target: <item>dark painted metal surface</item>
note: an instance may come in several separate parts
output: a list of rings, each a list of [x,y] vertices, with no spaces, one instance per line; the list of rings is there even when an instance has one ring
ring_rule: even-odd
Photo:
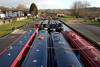
[[[54,55],[54,59],[53,57],[54,61],[54,66],[52,67],[83,67],[83,66],[78,59],[73,51],[69,45],[69,44],[65,39],[61,33],[55,32],[51,34],[52,36],[53,43]],[[53,52],[52,51],[52,53],[53,53]]]
[[[48,32],[51,32],[56,31],[57,26],[55,25],[57,25],[55,21],[56,20],[49,20],[49,25]]]
[[[35,23],[33,26],[33,28],[39,28],[41,24],[43,21],[44,20],[39,20],[36,22]]]
[[[23,35],[15,42],[4,52],[0,55],[0,67],[10,67],[10,66],[18,55],[19,53],[27,42],[36,29],[31,29],[28,31]]]
[[[43,30],[39,31],[39,32],[36,37],[27,55],[21,67],[47,67],[47,41],[48,35],[47,31]],[[44,39],[40,39],[37,37],[42,36],[44,37]]]
[[[46,20],[41,24],[41,28],[48,28],[49,26],[48,20]]]
[[[63,23],[63,30],[65,31],[67,31],[72,30],[67,26],[65,24],[65,23],[59,20],[55,21],[58,23]]]
[[[63,27],[64,29],[63,24],[63,23],[58,20],[56,20],[56,22],[57,26],[56,24],[57,28],[56,31],[59,32],[63,31]]]
[[[49,26],[49,21],[48,20],[44,20],[43,23],[41,23],[39,30],[47,30]]]
[[[57,25],[56,27],[56,23],[55,20],[50,20],[49,24],[49,28],[52,29],[52,28],[56,29]]]
[[[42,21],[43,23],[43,20],[40,20],[35,23],[36,24],[41,24]]]

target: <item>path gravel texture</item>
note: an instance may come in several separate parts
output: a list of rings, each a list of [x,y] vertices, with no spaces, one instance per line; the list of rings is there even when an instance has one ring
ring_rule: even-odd
[[[70,26],[83,34],[86,35],[86,36],[99,44],[100,44],[100,27],[91,25],[89,25],[81,23],[83,21],[79,20],[70,20],[67,22],[65,23]]]
[[[5,49],[11,44],[18,38],[23,34],[30,28],[32,28],[35,22],[39,20],[34,20],[36,21],[29,23],[31,24],[27,24],[23,27],[8,35],[2,38],[0,38],[0,53]]]

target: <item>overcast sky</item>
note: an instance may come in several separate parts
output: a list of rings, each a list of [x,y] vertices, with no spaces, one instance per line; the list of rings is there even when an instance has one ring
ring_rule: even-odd
[[[0,6],[12,7],[16,7],[18,4],[22,4],[28,7],[30,7],[31,3],[33,3],[33,2],[37,5],[39,9],[69,9],[74,1],[80,1],[78,0],[0,0]],[[100,7],[100,0],[79,0],[82,1],[86,1],[90,2],[91,6],[94,7]]]

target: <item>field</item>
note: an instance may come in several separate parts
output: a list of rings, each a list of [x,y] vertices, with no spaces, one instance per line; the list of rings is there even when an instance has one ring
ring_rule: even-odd
[[[60,17],[58,18],[64,22],[68,22],[68,20],[85,20],[82,18],[75,18],[71,16],[66,16],[66,15],[62,17]]]
[[[99,26],[100,28],[100,22],[90,21],[86,21],[88,22],[82,22],[82,23],[90,25]]]
[[[82,18],[75,18],[71,16],[67,16],[65,15],[64,17],[60,17],[58,18],[64,22],[68,22],[70,20],[85,20]],[[90,25],[99,26],[100,28],[100,22],[97,22],[88,20],[85,22],[83,21],[82,23]]]
[[[24,20],[16,21],[12,23],[9,23],[0,25],[0,37],[3,37],[11,33],[12,31],[13,33],[12,27],[15,27],[15,29],[18,29],[26,25],[27,24],[31,23],[32,19],[26,19]],[[26,24],[26,22],[27,22],[27,23]]]

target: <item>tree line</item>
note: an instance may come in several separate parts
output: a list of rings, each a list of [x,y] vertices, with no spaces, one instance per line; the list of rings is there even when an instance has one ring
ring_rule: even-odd
[[[30,6],[30,8],[27,8],[25,5],[21,4],[17,5],[19,6],[9,8],[9,7],[0,6],[0,8],[2,11],[7,10],[21,10],[25,12],[25,13],[28,12],[33,16],[36,16],[38,13],[38,9],[35,3],[32,3]]]
[[[86,22],[87,18],[89,20],[91,20],[95,18],[95,17],[99,17],[100,16],[99,11],[98,9],[94,7],[95,8],[90,8],[90,4],[91,6],[90,2],[86,1],[82,2],[83,1],[75,1],[72,6],[71,9],[71,15],[76,18],[79,18],[80,17],[85,19]]]

